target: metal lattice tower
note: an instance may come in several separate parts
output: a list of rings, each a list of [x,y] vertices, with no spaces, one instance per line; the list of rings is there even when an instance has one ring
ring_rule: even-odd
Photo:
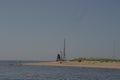
[[[64,39],[64,43],[63,54],[63,59],[66,60],[66,39]]]

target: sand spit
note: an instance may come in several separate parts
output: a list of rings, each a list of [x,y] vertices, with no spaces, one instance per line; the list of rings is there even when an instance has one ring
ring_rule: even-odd
[[[31,63],[26,63],[21,65],[30,66],[57,66],[66,67],[64,66],[69,67],[75,67],[88,68],[102,68],[115,69],[120,69],[120,62],[105,62],[93,61],[89,61],[75,62],[69,61],[65,61],[61,63],[59,62],[45,62]]]

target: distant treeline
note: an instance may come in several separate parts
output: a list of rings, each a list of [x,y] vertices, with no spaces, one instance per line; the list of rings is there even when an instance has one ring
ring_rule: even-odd
[[[120,62],[120,59],[116,59],[104,58],[75,58],[69,61],[77,61],[79,62],[84,61],[94,61],[107,62]]]

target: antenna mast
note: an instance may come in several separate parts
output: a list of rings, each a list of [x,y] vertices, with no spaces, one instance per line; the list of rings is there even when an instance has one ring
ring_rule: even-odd
[[[65,52],[66,48],[66,39],[64,37],[64,44],[63,55],[65,57],[63,57],[65,61],[66,57],[66,50]]]

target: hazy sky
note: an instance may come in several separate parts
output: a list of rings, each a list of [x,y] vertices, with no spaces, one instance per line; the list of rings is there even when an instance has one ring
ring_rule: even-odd
[[[66,39],[66,54],[68,59],[72,58],[83,57],[99,57],[116,58],[120,58],[120,0],[0,0],[0,60],[52,60],[56,60],[57,53],[61,50],[63,50],[63,41],[65,37]]]

